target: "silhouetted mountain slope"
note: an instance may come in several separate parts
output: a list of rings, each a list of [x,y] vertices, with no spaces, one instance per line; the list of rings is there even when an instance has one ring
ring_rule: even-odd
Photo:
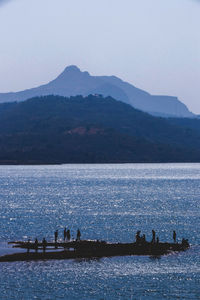
[[[200,136],[199,132],[171,123],[167,119],[157,118],[132,108],[131,106],[115,100],[110,97],[104,98],[91,96],[84,98],[82,96],[67,98],[56,96],[44,96],[46,97],[34,98],[24,102],[18,103],[0,104],[0,163],[83,163],[90,162],[94,163],[109,162],[167,162],[200,161]]]
[[[59,95],[68,97],[71,96],[81,95],[86,96],[97,93],[103,95],[104,97],[111,96],[116,99],[129,104],[134,107],[152,114],[165,116],[188,117],[192,117],[195,115],[188,111],[188,108],[175,97],[167,96],[154,96],[144,91],[139,89],[132,85],[114,76],[92,76],[87,72],[82,72],[75,66],[69,66],[54,80],[46,84],[36,88],[14,93],[0,93],[0,103],[4,102],[23,101],[33,97],[48,95]]]
[[[183,128],[187,128],[187,129],[195,131],[197,133],[199,133],[200,131],[200,119],[194,118],[169,118],[168,121],[173,125],[178,126]]]

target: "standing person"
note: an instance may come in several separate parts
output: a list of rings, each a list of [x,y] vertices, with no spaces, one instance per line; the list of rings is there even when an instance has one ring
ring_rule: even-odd
[[[155,236],[156,234],[154,230],[152,230],[152,243],[155,243]]]
[[[30,239],[28,239],[27,246],[27,253],[31,252],[30,251]]]
[[[55,241],[55,248],[57,249],[58,248],[57,244],[58,236],[58,231],[57,229],[54,233]]]
[[[68,229],[66,233],[67,237],[67,240],[70,241],[71,237],[70,230]]]
[[[173,238],[175,244],[176,242],[176,231],[173,231]]]
[[[57,243],[58,237],[58,231],[57,229],[54,233],[55,241],[55,243]]]
[[[47,242],[45,238],[43,238],[42,244],[43,248],[43,252],[44,254],[46,249],[47,243]]]
[[[144,233],[141,238],[142,245],[143,244],[147,243],[146,242],[146,235]]]
[[[79,228],[77,231],[77,236],[76,240],[79,241],[80,241],[81,234]]]
[[[65,242],[67,235],[66,226],[64,229],[64,242]]]
[[[38,239],[36,237],[35,242],[35,252],[38,252]]]
[[[141,231],[137,231],[135,238],[136,236],[136,243],[139,244],[141,239],[140,235]]]

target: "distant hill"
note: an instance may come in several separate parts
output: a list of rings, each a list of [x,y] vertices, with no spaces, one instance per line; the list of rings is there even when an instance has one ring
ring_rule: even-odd
[[[111,163],[134,162],[200,162],[200,126],[194,130],[184,125],[176,123],[178,119],[167,119],[155,117],[135,109],[129,105],[115,100],[110,97],[104,98],[91,95],[85,98],[81,96],[66,98],[59,96],[51,96],[37,97],[23,102],[8,103],[0,104],[0,164],[17,164],[70,163]]]
[[[175,97],[167,96],[159,96],[151,95],[148,93],[114,76],[92,76],[87,72],[81,72],[80,69],[75,66],[69,66],[54,80],[44,85],[23,91],[14,93],[0,93],[0,103],[6,102],[23,101],[33,97],[48,95],[59,95],[67,97],[79,95],[87,96],[90,94],[102,94],[104,97],[111,96],[115,99],[131,105],[136,108],[149,113],[153,115],[166,117],[170,116],[179,117],[185,117],[190,118],[194,117],[194,114],[190,112],[186,106]]]

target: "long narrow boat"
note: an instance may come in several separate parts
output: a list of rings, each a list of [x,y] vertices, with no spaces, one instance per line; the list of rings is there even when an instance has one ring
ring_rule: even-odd
[[[35,243],[31,242],[12,242],[13,246],[18,248],[27,249],[27,252],[22,253],[18,253],[6,255],[0,257],[0,262],[21,261],[52,259],[65,259],[88,258],[95,258],[115,256],[138,255],[159,256],[175,252],[185,251],[190,247],[188,241],[183,239],[183,243],[161,243],[163,242],[155,243],[148,242],[138,243],[108,243],[104,241],[92,241],[88,240],[57,243],[49,242],[45,244],[45,248],[43,243],[38,243],[36,248]]]

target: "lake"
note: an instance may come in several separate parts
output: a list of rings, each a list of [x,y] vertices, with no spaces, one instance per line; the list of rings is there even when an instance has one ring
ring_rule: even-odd
[[[177,239],[181,241],[182,237],[187,238],[192,246],[188,251],[157,258],[138,256],[117,257],[88,260],[74,260],[0,263],[0,299],[121,299],[200,299],[200,164],[80,164],[72,165],[25,166],[0,166],[0,254],[11,253],[13,249],[8,249],[7,242],[13,240],[42,239],[53,240],[55,229],[59,230],[59,239],[63,239],[63,230],[65,226],[71,230],[74,239],[78,228],[80,228],[82,239],[96,239],[114,242],[130,242],[135,240],[136,230],[146,234],[147,240],[151,240],[151,229],[155,230],[161,241],[172,241],[173,230],[177,231]]]

